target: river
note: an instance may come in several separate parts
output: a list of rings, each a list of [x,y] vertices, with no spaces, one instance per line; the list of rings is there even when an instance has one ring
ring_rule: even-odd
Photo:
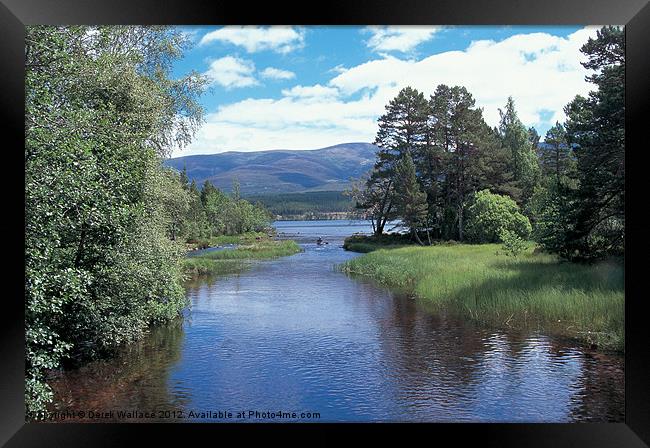
[[[287,221],[274,223],[281,238],[294,238],[305,250],[299,254],[275,260],[257,262],[238,273],[193,281],[186,286],[190,304],[182,321],[156,328],[144,341],[126,347],[113,359],[94,362],[76,370],[64,372],[53,382],[57,409],[82,411],[92,421],[194,421],[217,422],[242,421],[318,421],[537,422],[624,421],[624,357],[585,349],[573,342],[532,331],[506,331],[487,328],[431,310],[416,298],[394,293],[366,279],[348,277],[333,267],[357,255],[340,248],[345,235],[372,230],[366,221]],[[136,410],[151,412],[151,416],[117,414]],[[316,238],[321,237],[329,244],[316,245]]]

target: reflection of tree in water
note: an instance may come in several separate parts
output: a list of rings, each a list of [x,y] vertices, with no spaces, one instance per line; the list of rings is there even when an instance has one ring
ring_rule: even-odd
[[[395,373],[397,401],[416,411],[424,405],[429,409],[427,418],[436,419],[429,413],[435,409],[439,410],[441,419],[453,417],[453,415],[443,415],[445,408],[454,407],[460,395],[466,392],[476,373],[476,360],[484,349],[484,343],[476,327],[471,323],[460,325],[454,318],[443,313],[434,313],[423,310],[416,300],[407,296],[396,296],[388,314],[381,316],[378,327],[382,335],[381,340],[383,354],[386,358],[389,370]]]
[[[177,386],[169,384],[171,370],[179,362],[184,336],[182,320],[178,319],[170,324],[153,327],[150,334],[141,341],[124,347],[111,359],[95,361],[75,370],[60,372],[50,381],[55,393],[55,401],[50,411],[96,411],[103,412],[123,410],[127,411],[138,410],[142,411],[181,410],[190,397]]]
[[[590,355],[561,339],[552,338],[527,330],[495,331],[486,326],[470,322],[462,318],[404,296],[396,296],[387,314],[377,316],[377,326],[381,334],[382,352],[394,377],[396,400],[409,410],[412,418],[434,421],[486,420],[505,421],[622,421],[624,413],[622,364],[616,356],[601,354]]]
[[[571,414],[577,419],[591,421],[598,421],[621,422],[625,421],[624,361],[622,356],[611,355],[596,352],[585,354],[582,383],[583,389],[580,394],[580,400],[576,401]]]

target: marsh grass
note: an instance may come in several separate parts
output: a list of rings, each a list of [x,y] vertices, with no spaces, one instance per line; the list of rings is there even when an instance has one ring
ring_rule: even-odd
[[[199,257],[192,257],[183,260],[183,269],[185,274],[190,278],[204,276],[216,276],[232,274],[241,272],[246,269],[249,265],[245,260],[219,260],[207,259]]]
[[[227,249],[219,251],[210,252],[193,257],[193,258],[207,260],[239,260],[262,259],[267,259],[291,255],[299,252],[302,250],[298,244],[292,240],[272,241],[274,240],[263,240],[255,243],[241,245],[234,249]]]
[[[194,240],[187,243],[188,249],[205,249],[205,248],[221,246],[229,244],[251,244],[260,240],[269,240],[269,235],[264,232],[247,232],[239,235],[221,235],[208,238],[203,238],[199,240]]]
[[[621,261],[612,260],[593,265],[584,265],[559,261],[553,254],[532,254],[532,247],[516,258],[498,255],[500,244],[420,247],[409,247],[377,250],[343,264],[340,268],[345,272],[371,277],[386,285],[407,290],[437,306],[460,313],[480,322],[506,327],[535,327],[551,331],[557,331],[605,349],[624,350],[624,300],[623,265]]]
[[[239,272],[246,267],[245,262],[251,260],[269,259],[279,257],[291,255],[300,252],[301,248],[298,244],[291,240],[279,241],[274,241],[269,239],[265,239],[254,243],[243,245],[233,249],[226,249],[189,257],[183,260],[183,269],[187,276],[196,276],[216,274],[227,274]]]

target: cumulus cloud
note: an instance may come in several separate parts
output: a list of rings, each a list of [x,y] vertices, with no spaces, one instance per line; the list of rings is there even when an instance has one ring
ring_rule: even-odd
[[[579,49],[589,38],[595,36],[597,27],[586,27],[564,38],[544,33],[536,33],[516,35],[499,42],[487,40],[473,42],[465,51],[449,51],[429,56],[419,60],[406,60],[389,56],[367,62],[351,68],[332,79],[329,84],[346,94],[372,89],[379,95],[389,99],[402,87],[411,86],[428,94],[432,94],[438,84],[457,85],[465,86],[474,96],[479,107],[483,107],[486,121],[493,126],[498,122],[498,108],[503,106],[508,96],[513,95],[521,120],[530,125],[542,122],[541,116],[547,111],[554,111],[551,121],[564,120],[563,106],[577,94],[586,94],[592,87],[583,79],[588,72],[579,63],[584,59]]]
[[[304,30],[296,27],[276,26],[265,27],[247,26],[227,26],[205,34],[200,40],[199,45],[205,45],[215,41],[221,42],[243,47],[249,53],[253,53],[268,50],[283,54],[291,52],[304,46]]]
[[[325,85],[297,86],[283,90],[280,98],[249,99],[222,106],[207,117],[207,122],[188,151],[176,154],[207,153],[229,150],[298,149],[322,147],[344,142],[361,141],[372,142],[377,131],[377,118],[385,111],[385,106],[403,87],[412,86],[428,96],[441,84],[465,86],[474,96],[477,106],[483,108],[486,121],[491,126],[497,125],[499,120],[498,109],[504,107],[508,96],[513,96],[521,120],[528,126],[544,127],[565,119],[562,109],[576,94],[585,95],[594,87],[583,79],[589,73],[579,63],[585,59],[578,49],[590,38],[596,35],[596,27],[587,27],[564,38],[544,33],[519,34],[498,42],[489,40],[474,42],[463,51],[449,51],[414,60],[386,55],[346,69],[339,70]]]
[[[284,70],[272,67],[268,67],[259,73],[264,78],[279,80],[285,80],[295,78],[295,73],[287,70]]]
[[[246,60],[231,56],[227,56],[212,61],[205,75],[210,79],[211,83],[220,85],[228,89],[252,86],[260,84],[254,76],[255,68],[253,61]]]
[[[299,85],[295,86],[290,89],[286,89],[282,90],[282,94],[286,96],[300,98],[317,98],[334,97],[338,95],[338,89],[334,87],[328,87],[318,84],[311,86],[305,86]]]
[[[438,32],[441,28],[429,26],[425,27],[419,26],[372,26],[364,29],[363,32],[372,34],[366,43],[368,47],[377,52],[384,52],[397,51],[406,53],[412,51],[420,44],[433,38],[434,34]]]

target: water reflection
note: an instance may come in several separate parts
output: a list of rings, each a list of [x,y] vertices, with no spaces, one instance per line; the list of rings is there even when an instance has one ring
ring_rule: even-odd
[[[180,319],[166,325],[155,327],[144,340],[125,347],[113,359],[96,361],[74,370],[53,374],[50,384],[54,389],[56,400],[50,410],[55,412],[68,410],[85,411],[88,420],[90,410],[100,412],[138,410],[146,411],[153,410],[158,411],[180,409],[187,405],[190,392],[181,384],[170,382],[170,372],[180,359],[184,338],[183,324]],[[116,418],[101,419],[101,421],[120,420]]]
[[[251,264],[237,273],[204,279],[186,285],[191,305],[181,326],[157,329],[146,342],[130,348],[112,362],[93,364],[65,375],[57,383],[57,408],[91,407],[99,409],[121,407],[194,410],[320,412],[322,421],[623,421],[623,359],[619,356],[586,352],[569,342],[534,332],[495,331],[434,310],[410,296],[393,294],[368,280],[349,278],[332,267],[356,255],[339,248],[350,227],[340,228],[317,224],[291,223],[291,231],[303,235],[303,253],[281,259]],[[330,240],[330,245],[319,246],[310,240],[316,235]]]

